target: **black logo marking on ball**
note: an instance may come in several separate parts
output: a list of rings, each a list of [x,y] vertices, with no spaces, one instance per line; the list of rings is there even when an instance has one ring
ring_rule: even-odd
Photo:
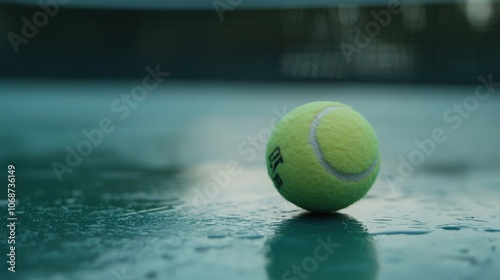
[[[282,156],[280,152],[281,151],[279,146],[277,146],[271,153],[269,156],[270,167],[272,170],[273,175],[274,175],[272,179],[275,186],[275,187],[279,189],[283,183],[282,179],[280,177],[276,172],[278,165],[284,163],[283,157]]]

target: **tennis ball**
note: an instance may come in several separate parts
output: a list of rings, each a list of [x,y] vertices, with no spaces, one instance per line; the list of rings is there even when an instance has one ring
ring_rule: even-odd
[[[349,206],[364,196],[373,184],[378,174],[380,167],[380,156],[377,137],[373,129],[363,116],[348,106],[337,102],[313,102],[298,107],[291,111],[277,124],[272,133],[266,148],[266,159],[268,173],[276,188],[281,195],[289,201],[302,208],[312,212],[333,212]]]

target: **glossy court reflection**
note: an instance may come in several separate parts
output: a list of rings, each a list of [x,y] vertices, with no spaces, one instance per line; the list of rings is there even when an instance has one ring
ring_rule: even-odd
[[[321,215],[305,213],[283,222],[270,240],[266,242],[267,256],[267,272],[269,279],[290,280],[319,279],[341,279],[345,280],[354,279],[360,280],[377,279],[379,266],[378,262],[375,242],[366,230],[362,223],[345,214]]]

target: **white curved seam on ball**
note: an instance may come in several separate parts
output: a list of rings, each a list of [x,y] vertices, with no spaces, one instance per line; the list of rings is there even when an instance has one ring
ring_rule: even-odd
[[[334,110],[343,109],[348,109],[345,107],[335,106],[326,108],[319,112],[315,117],[311,125],[309,136],[309,141],[318,160],[323,167],[331,174],[343,180],[348,181],[358,181],[363,179],[369,175],[373,171],[377,164],[378,160],[378,154],[372,163],[367,169],[360,173],[356,174],[346,174],[341,172],[337,170],[328,163],[325,159],[321,151],[317,138],[317,128],[319,124],[321,118],[330,112]]]

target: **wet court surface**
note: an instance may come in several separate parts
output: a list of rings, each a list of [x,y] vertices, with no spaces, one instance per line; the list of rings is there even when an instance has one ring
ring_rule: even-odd
[[[0,153],[3,166],[15,164],[17,181],[16,274],[9,274],[4,263],[0,279],[374,279],[500,279],[500,153],[498,148],[499,136],[500,99],[494,94],[474,104],[475,86],[354,85],[206,84],[169,83],[161,86],[132,108],[127,116],[111,108],[111,104],[134,87],[133,83],[91,83],[83,87],[77,82],[1,82],[5,93],[0,109],[2,127],[1,142],[9,148]],[[365,115],[378,134],[382,157],[381,171],[375,184],[364,199],[334,215],[312,215],[283,200],[267,177],[263,150],[271,123],[298,105],[315,100],[341,101]],[[75,148],[85,139],[81,131],[96,129],[104,117],[111,120],[115,130],[103,134],[103,140],[58,180],[52,168],[54,161],[67,165],[67,146]],[[433,133],[438,128],[445,139],[439,143],[433,140]],[[433,149],[425,151],[415,143],[430,142]],[[2,196],[2,218],[7,216],[7,200]],[[463,113],[456,111],[454,104],[462,104]],[[7,246],[2,240],[2,256],[6,254]],[[1,228],[2,237],[8,234],[6,227]]]

